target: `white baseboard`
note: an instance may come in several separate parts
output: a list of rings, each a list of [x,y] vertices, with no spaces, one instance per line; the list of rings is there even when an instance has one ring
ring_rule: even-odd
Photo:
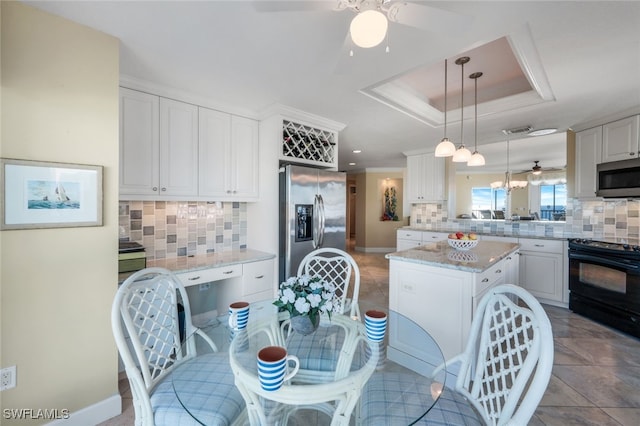
[[[79,410],[70,412],[69,418],[56,420],[47,424],[51,426],[78,426],[95,425],[105,421],[122,413],[122,403],[120,394],[116,394],[106,399]]]
[[[356,246],[355,245],[354,250],[358,252],[373,253],[388,253],[397,252],[396,247],[387,247],[389,248],[381,247],[360,247]]]

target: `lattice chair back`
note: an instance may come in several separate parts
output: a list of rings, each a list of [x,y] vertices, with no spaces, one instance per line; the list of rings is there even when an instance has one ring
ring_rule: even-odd
[[[155,386],[179,363],[195,355],[195,345],[187,346],[184,354],[181,347],[180,320],[178,309],[178,301],[182,301],[184,308],[184,335],[191,335],[195,330],[191,321],[191,314],[186,291],[177,277],[169,271],[161,268],[148,268],[132,274],[120,287],[113,302],[111,320],[115,340],[130,382],[136,416],[136,424],[153,424],[153,415],[149,395]],[[124,333],[125,329],[130,339],[131,349],[127,344]]]
[[[509,284],[495,286],[480,302],[473,320],[469,339],[465,351],[461,355],[461,367],[455,389],[469,399],[488,425],[524,425],[528,423],[539,403],[548,385],[553,363],[554,345],[550,321],[541,305],[530,293],[520,287]]]
[[[297,275],[307,274],[311,276],[319,276],[336,286],[336,295],[340,304],[337,312],[344,313],[349,311],[349,315],[353,318],[361,319],[358,301],[360,282],[360,272],[356,262],[349,254],[342,250],[334,248],[320,248],[306,255],[301,262],[298,268]],[[348,297],[352,274],[353,276],[353,285],[351,298]]]

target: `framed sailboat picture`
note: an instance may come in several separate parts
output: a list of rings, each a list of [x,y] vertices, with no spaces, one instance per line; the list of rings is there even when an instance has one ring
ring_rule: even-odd
[[[0,230],[17,229],[94,226],[102,226],[102,166],[83,165],[0,158],[0,188],[2,192],[0,210],[1,217]]]

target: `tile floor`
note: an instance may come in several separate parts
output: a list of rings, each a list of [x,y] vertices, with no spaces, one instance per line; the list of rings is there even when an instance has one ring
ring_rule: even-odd
[[[531,426],[554,425],[640,426],[640,341],[577,315],[565,309],[549,306],[544,306],[553,326],[555,346],[554,370],[548,388],[531,422]],[[383,254],[352,252],[361,272],[360,302],[363,313],[369,305],[386,305],[388,300],[388,264]],[[126,377],[122,375],[119,382],[123,403],[123,414],[104,422],[101,426],[128,426],[134,424],[131,397]]]

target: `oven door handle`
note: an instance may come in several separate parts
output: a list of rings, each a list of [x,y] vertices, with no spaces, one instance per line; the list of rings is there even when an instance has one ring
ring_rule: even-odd
[[[589,255],[570,253],[568,258],[571,260],[575,260],[589,262],[607,266],[611,266],[619,269],[623,269],[627,271],[632,271],[636,272],[640,269],[640,265],[637,264],[630,261],[628,263],[609,259],[604,259],[601,257]]]

